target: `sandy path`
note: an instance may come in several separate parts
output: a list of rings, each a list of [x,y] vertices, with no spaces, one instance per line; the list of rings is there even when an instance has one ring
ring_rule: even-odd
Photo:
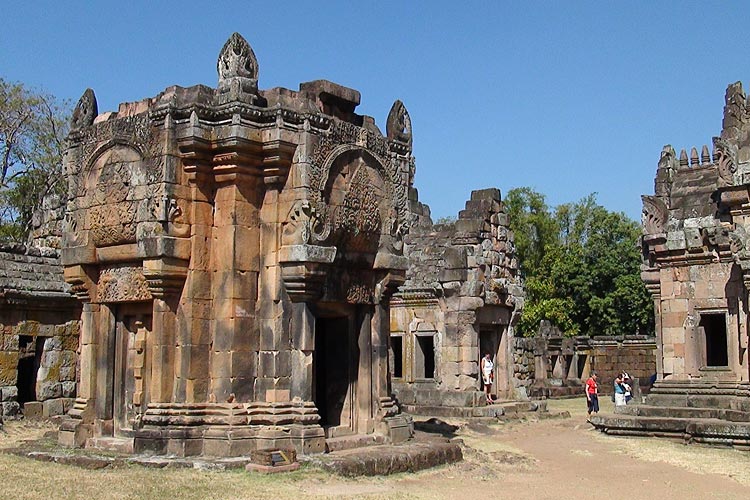
[[[334,479],[303,486],[303,493],[316,497],[425,498],[455,498],[570,499],[601,498],[608,500],[643,498],[673,499],[750,498],[750,484],[745,476],[745,486],[729,476],[731,469],[722,474],[700,472],[703,461],[726,462],[741,470],[750,471],[750,453],[711,449],[654,439],[616,438],[602,435],[586,424],[584,412],[576,412],[572,418],[509,424],[505,426],[463,431],[462,436],[468,446],[463,463],[431,471],[388,478],[363,478],[351,481]],[[652,448],[668,461],[677,453],[689,466],[678,466],[647,455]]]

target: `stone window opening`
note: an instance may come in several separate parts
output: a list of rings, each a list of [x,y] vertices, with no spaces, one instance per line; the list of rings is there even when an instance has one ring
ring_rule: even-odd
[[[710,367],[724,367],[728,366],[728,349],[726,319],[726,313],[701,313],[699,326],[702,333],[705,347],[704,358],[705,366]]]
[[[390,347],[391,373],[393,378],[403,378],[403,335],[393,335],[389,338],[391,339]]]
[[[435,379],[435,355],[434,334],[427,335],[415,335],[415,345],[416,343],[414,366],[416,379]]]
[[[18,403],[22,408],[25,403],[37,400],[36,389],[37,374],[41,363],[45,338],[21,335],[19,338],[19,348],[17,385],[18,395]]]

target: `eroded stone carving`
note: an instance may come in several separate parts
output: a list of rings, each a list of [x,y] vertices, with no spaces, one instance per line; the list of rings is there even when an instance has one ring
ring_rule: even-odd
[[[331,225],[326,219],[322,211],[316,208],[307,200],[300,200],[293,206],[288,215],[282,234],[282,245],[293,245],[324,242],[331,233]]]
[[[735,175],[737,171],[737,146],[732,142],[715,136],[713,140],[714,144],[715,158],[721,183],[727,186],[735,185]]]
[[[249,44],[240,34],[236,32],[232,34],[223,47],[218,58],[217,67],[220,83],[231,78],[238,77],[246,78],[257,80],[258,76],[258,66],[256,57],[252,49]]]
[[[390,140],[395,140],[411,146],[412,142],[412,129],[410,117],[404,105],[400,100],[396,100],[392,106],[387,119],[387,135]]]
[[[73,112],[70,127],[71,131],[76,131],[92,124],[98,113],[98,108],[96,98],[94,92],[91,88],[87,88],[76,105]]]
[[[646,234],[656,234],[664,232],[668,216],[668,209],[662,200],[657,197],[645,195],[641,197],[643,202],[642,217],[642,221]]]
[[[125,302],[151,300],[152,296],[148,289],[148,283],[144,276],[140,265],[126,264],[113,264],[101,268],[97,290],[97,302]]]

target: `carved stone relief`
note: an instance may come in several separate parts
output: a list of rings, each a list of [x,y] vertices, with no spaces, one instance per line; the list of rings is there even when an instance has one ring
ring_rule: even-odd
[[[240,77],[258,80],[258,66],[256,57],[252,49],[249,44],[240,34],[235,32],[230,37],[223,47],[220,53],[217,64],[217,70],[219,75],[220,81],[235,77]]]
[[[117,147],[108,151],[100,157],[94,170],[87,181],[86,200],[88,207],[88,226],[91,232],[92,240],[96,247],[135,242],[136,232],[136,212],[139,204],[146,197],[145,178],[139,155],[130,148]],[[135,189],[141,185],[144,190],[141,196],[136,196]]]
[[[151,300],[152,296],[148,289],[148,284],[143,274],[142,265],[124,264],[115,264],[102,267],[99,274],[99,280],[97,290],[97,302],[122,302]]]
[[[82,96],[77,103],[72,115],[70,129],[72,131],[77,131],[92,124],[98,113],[98,107],[96,98],[94,92],[91,88],[87,88]]]
[[[326,240],[330,234],[331,230],[331,226],[319,209],[315,208],[309,200],[299,200],[292,208],[283,227],[282,236],[282,245],[316,244]]]
[[[411,146],[412,142],[412,130],[410,117],[404,105],[400,100],[396,100],[393,105],[389,113],[386,127],[388,139],[401,142]]]
[[[665,232],[666,223],[668,218],[668,209],[662,200],[657,197],[645,195],[641,197],[643,202],[642,217],[642,222],[646,234],[657,234]]]
[[[724,186],[730,186],[735,184],[735,174],[737,171],[737,146],[731,142],[718,137],[714,137],[714,142],[715,160],[717,165],[720,181]]]

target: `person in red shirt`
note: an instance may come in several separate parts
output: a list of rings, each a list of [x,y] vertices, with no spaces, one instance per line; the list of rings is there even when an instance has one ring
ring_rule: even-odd
[[[599,410],[598,395],[597,374],[593,371],[590,377],[585,384],[585,391],[587,400],[587,404],[588,414],[590,416],[592,412],[596,414]]]

